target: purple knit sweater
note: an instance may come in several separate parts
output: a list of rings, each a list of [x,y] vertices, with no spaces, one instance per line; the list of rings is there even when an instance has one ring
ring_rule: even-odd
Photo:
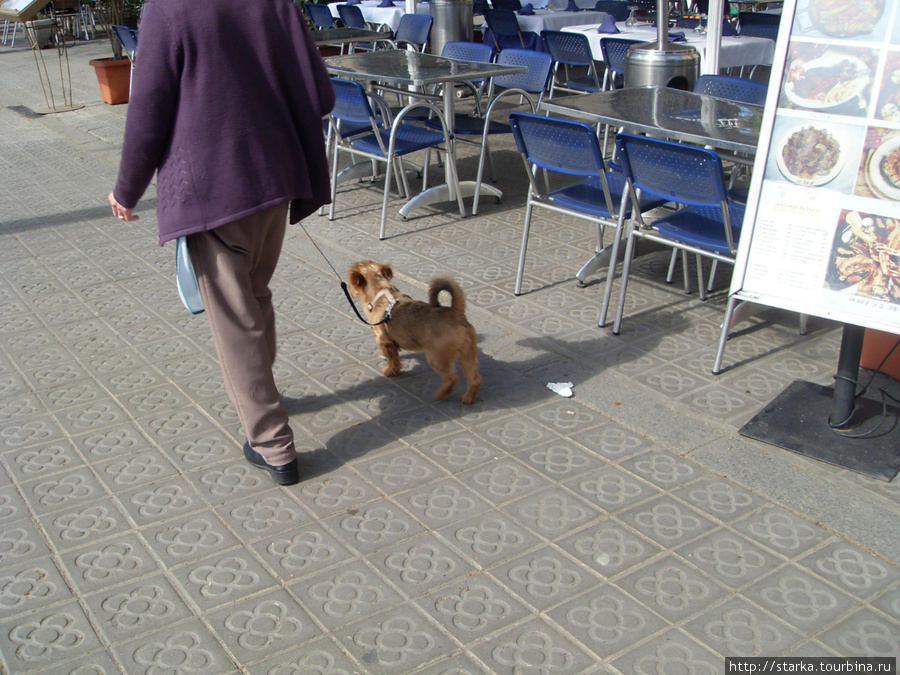
[[[330,189],[321,118],[332,109],[335,92],[298,7],[289,0],[147,0],[141,24],[132,93],[127,116],[121,164],[114,194],[121,205],[134,208],[157,170],[157,209],[160,244],[185,234],[211,229],[290,200],[292,224],[329,201]]]

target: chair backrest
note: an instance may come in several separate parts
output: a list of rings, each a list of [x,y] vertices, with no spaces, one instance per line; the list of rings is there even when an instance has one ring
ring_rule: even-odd
[[[135,60],[137,45],[138,31],[122,25],[113,25],[112,27],[117,38],[131,61]]]
[[[504,89],[513,88],[519,88],[529,93],[542,94],[546,88],[552,66],[552,58],[549,54],[532,50],[516,49],[505,49],[498,55],[497,64],[505,65],[527,66],[529,70],[525,73],[497,76],[493,77],[493,84]]]
[[[591,66],[593,62],[588,37],[583,33],[579,33],[551,30],[543,30],[541,35],[547,50],[556,62],[573,66]]]
[[[481,43],[458,41],[445,42],[440,56],[447,58],[463,61],[468,61],[486,63],[491,61],[493,54],[493,49],[488,45]]]
[[[700,22],[700,18],[696,18],[678,17],[675,22],[675,28],[687,28],[692,29],[698,26]]]
[[[394,41],[401,41],[416,45],[422,48],[428,41],[432,27],[433,19],[430,15],[424,14],[405,13],[401,18],[394,36]]]
[[[477,16],[478,15],[483,15],[485,9],[489,9],[489,5],[487,0],[473,0],[473,14]]]
[[[621,0],[598,0],[595,5],[594,10],[605,12],[614,16],[616,21],[625,21],[629,15],[629,2]]]
[[[636,188],[646,193],[680,203],[698,206],[720,206],[726,199],[726,188],[721,159],[714,151],[696,146],[629,134],[621,133],[615,137],[619,160],[626,176]]]
[[[365,90],[359,82],[332,78],[332,82],[335,92],[335,104],[330,114],[335,118],[353,124],[369,123],[375,117],[370,105]]]
[[[755,24],[779,25],[781,20],[781,14],[770,14],[763,12],[740,12],[738,15],[738,25],[743,26]]]
[[[518,149],[527,161],[539,167],[561,173],[580,176],[598,176],[604,172],[604,165],[596,132],[586,123],[518,112],[514,112],[509,115],[510,126]]]
[[[768,90],[767,84],[743,78],[722,75],[708,74],[699,76],[692,91],[699,93],[744,103],[764,106]]]
[[[360,8],[356,5],[338,4],[338,10],[339,16],[341,21],[345,27],[353,28],[366,29],[367,25]]]
[[[318,3],[306,3],[304,7],[312,23],[318,28],[330,28],[334,26],[334,19],[329,8],[326,4]]]
[[[770,24],[754,24],[749,24],[740,26],[739,35],[742,36],[767,38],[774,41],[777,40],[779,26]]]
[[[625,59],[628,49],[635,44],[639,44],[643,41],[622,38],[604,37],[600,41],[601,51],[604,61],[609,71],[615,74],[624,74],[625,70]]]
[[[521,0],[492,0],[491,3],[492,8],[498,10],[519,11],[522,7]]]
[[[484,13],[485,20],[489,28],[495,35],[508,36],[517,36],[521,37],[518,21],[514,12],[510,10],[487,9]]]

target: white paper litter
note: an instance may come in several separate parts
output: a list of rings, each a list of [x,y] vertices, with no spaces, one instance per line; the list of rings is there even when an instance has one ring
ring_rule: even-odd
[[[571,382],[562,382],[558,383],[547,383],[547,388],[563,397],[573,397],[573,389],[572,391],[573,383]]]

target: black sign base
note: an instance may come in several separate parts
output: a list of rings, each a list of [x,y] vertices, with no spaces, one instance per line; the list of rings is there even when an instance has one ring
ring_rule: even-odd
[[[739,430],[742,435],[888,482],[900,471],[900,409],[869,399],[856,399],[851,420],[844,429],[836,431],[829,426],[829,416],[832,411],[834,389],[800,380],[791,384],[759,413]],[[877,427],[876,431],[861,438],[853,438]]]

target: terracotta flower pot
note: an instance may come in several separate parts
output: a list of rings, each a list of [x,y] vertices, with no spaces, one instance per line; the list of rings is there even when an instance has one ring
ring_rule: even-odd
[[[102,100],[109,104],[116,104],[127,103],[129,99],[129,89],[131,74],[131,63],[127,58],[121,59],[106,58],[90,60],[89,65],[94,66],[100,88]]]

